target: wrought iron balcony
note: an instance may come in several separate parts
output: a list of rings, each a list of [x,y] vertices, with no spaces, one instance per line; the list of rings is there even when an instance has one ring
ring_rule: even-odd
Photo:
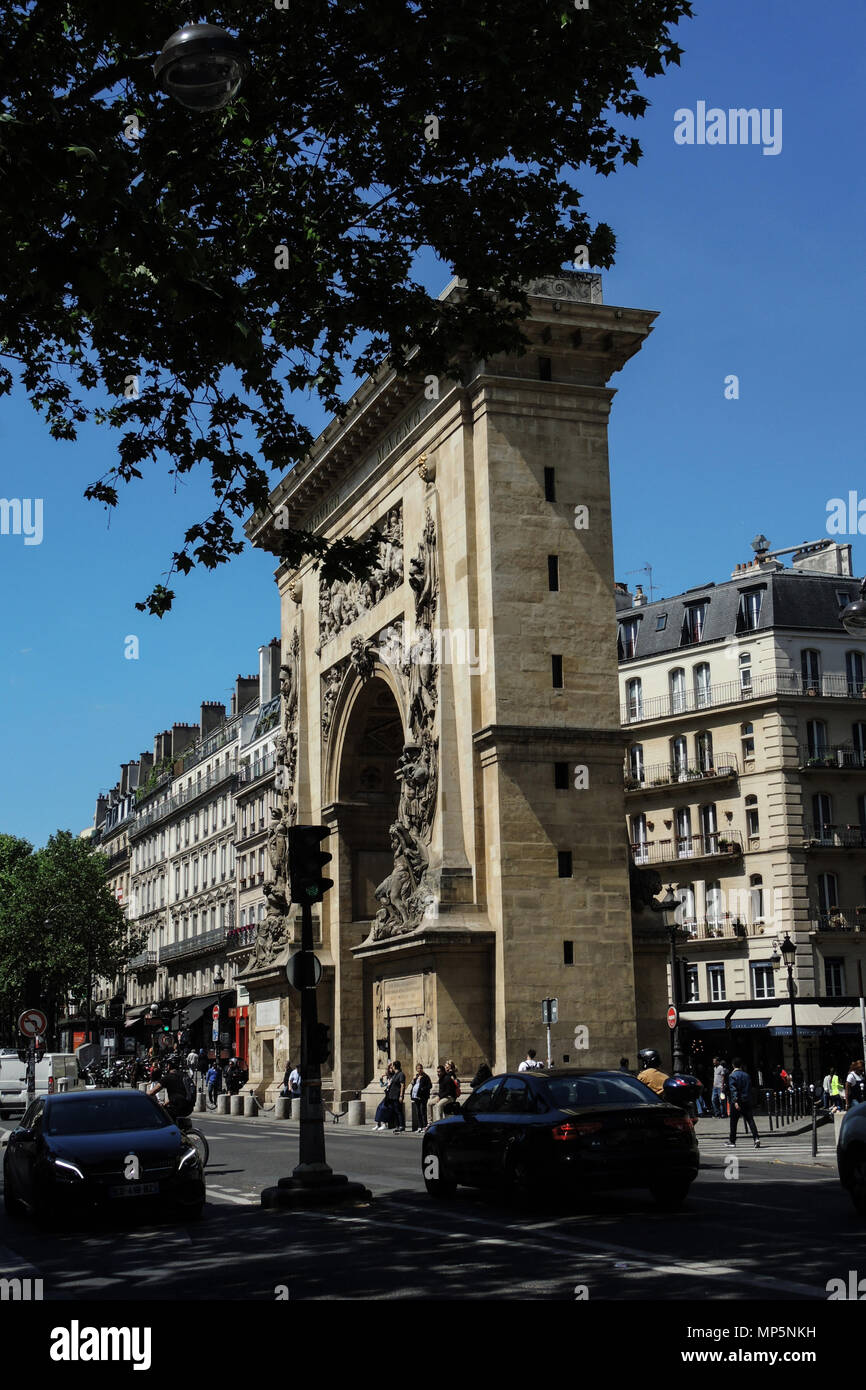
[[[803,771],[823,769],[862,770],[866,769],[866,751],[856,748],[851,744],[845,745],[823,745],[812,747],[801,745],[799,752],[799,768]]]
[[[225,947],[227,933],[225,928],[216,928],[205,932],[201,932],[190,938],[160,947],[160,963],[173,959],[210,952]]]
[[[253,946],[257,936],[258,924],[252,924],[248,926],[233,928],[226,935],[226,954]]]
[[[158,955],[157,950],[145,950],[129,960],[126,967],[127,970],[135,970],[157,965]]]
[[[680,926],[687,940],[745,939],[749,934],[763,931],[763,923],[748,925],[737,919],[732,918],[730,914],[721,914],[717,917],[685,919]]]
[[[624,771],[626,792],[644,791],[691,783],[702,783],[709,780],[733,779],[739,775],[739,760],[735,754],[721,753],[714,756],[712,766],[704,767],[696,763],[685,763],[681,764],[665,763],[644,767],[638,776],[628,765]]]
[[[700,712],[704,710],[730,704],[742,705],[751,701],[775,697],[832,698],[861,699],[861,686],[849,683],[844,674],[827,674],[814,683],[805,682],[799,672],[791,670],[778,671],[755,675],[749,685],[744,687],[739,681],[717,683],[697,689],[689,689],[649,698],[627,697],[621,708],[621,723],[630,724]]]
[[[740,832],[728,831],[705,835],[694,835],[633,843],[632,848],[635,865],[666,863],[670,864],[705,858],[734,858],[743,854]]]
[[[866,834],[860,825],[841,825],[828,823],[820,824],[804,823],[804,849],[866,849]]]
[[[220,768],[217,773],[210,773],[200,781],[171,797],[164,803],[140,816],[129,830],[130,838],[137,837],[145,830],[213,789],[226,783],[237,775],[237,768],[231,764]]]
[[[822,907],[812,904],[810,910],[812,929],[820,932],[845,933],[866,931],[866,905],[851,907]]]

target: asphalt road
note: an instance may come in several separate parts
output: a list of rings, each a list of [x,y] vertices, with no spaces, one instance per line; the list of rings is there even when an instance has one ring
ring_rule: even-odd
[[[826,1139],[823,1166],[813,1166],[801,1145],[787,1158],[738,1146],[736,1172],[716,1137],[706,1144],[702,1170],[682,1213],[661,1214],[645,1192],[603,1194],[565,1211],[549,1205],[513,1206],[461,1188],[449,1202],[433,1202],[422,1188],[419,1137],[327,1127],[326,1136],[331,1167],[365,1183],[374,1195],[372,1204],[320,1211],[265,1211],[258,1194],[297,1163],[298,1127],[266,1119],[238,1120],[196,1116],[211,1143],[206,1217],[186,1226],[119,1215],[109,1224],[52,1232],[0,1215],[0,1273],[43,1278],[45,1299],[62,1300],[335,1300],[423,1299],[554,1300],[827,1301],[827,1282],[863,1265],[864,1228],[839,1185]]]

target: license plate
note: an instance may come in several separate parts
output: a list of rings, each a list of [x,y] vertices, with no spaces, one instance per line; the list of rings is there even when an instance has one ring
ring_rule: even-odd
[[[114,1198],[132,1197],[157,1194],[159,1190],[159,1182],[150,1182],[148,1183],[135,1183],[109,1188],[109,1197]]]

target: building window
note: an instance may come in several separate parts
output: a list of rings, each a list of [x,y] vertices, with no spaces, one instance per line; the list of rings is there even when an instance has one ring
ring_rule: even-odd
[[[763,923],[764,919],[764,893],[762,876],[757,874],[750,877],[750,897],[751,919],[753,924]]]
[[[557,790],[569,790],[569,766],[567,762],[556,762],[554,765],[554,785]]]
[[[643,783],[644,777],[644,765],[643,746],[639,744],[630,746],[628,754],[628,760],[629,774],[632,779],[639,783]]]
[[[710,666],[706,663],[700,663],[694,669],[694,684],[696,708],[705,708],[711,704]]]
[[[681,644],[685,645],[700,642],[703,638],[706,616],[708,605],[707,600],[702,602],[689,604],[685,607],[681,640]]]
[[[665,630],[667,621],[667,613],[657,615],[656,622],[656,631],[661,631]]]
[[[720,880],[706,883],[706,918],[708,926],[719,927],[723,920],[723,897]]]
[[[690,857],[693,852],[693,848],[691,832],[691,816],[688,808],[679,808],[676,812],[676,835],[677,839],[676,850],[678,858]]]
[[[676,910],[675,919],[679,925],[691,935],[695,935],[696,929],[695,896],[694,884],[686,884],[679,887],[680,899],[680,904]]]
[[[567,966],[574,966],[574,942],[566,939],[563,943],[563,964]]]
[[[826,756],[828,746],[826,724],[819,720],[808,720],[807,725],[807,743],[809,757],[821,757]]]
[[[670,697],[672,714],[683,712],[686,708],[686,683],[685,670],[681,668],[674,668],[669,674]]]
[[[821,793],[813,796],[812,801],[812,828],[814,837],[823,840],[832,838],[833,824],[832,799],[829,794]]]
[[[864,672],[864,659],[862,653],[858,651],[847,651],[845,657],[848,694],[854,697],[859,696],[866,691],[866,672]]]
[[[552,685],[554,689],[559,689],[563,688],[563,658],[561,654],[552,654],[551,658],[552,680]]]
[[[689,963],[683,967],[684,988],[685,1000],[688,1004],[695,1003],[700,1001],[698,970],[697,965]]]
[[[852,727],[852,739],[855,765],[866,766],[866,723],[860,722],[855,722]]]
[[[751,962],[752,996],[756,999],[767,999],[775,997],[775,979],[773,966],[771,962]]]
[[[538,361],[539,380],[544,381],[551,381],[552,377],[552,359],[545,356],[539,356]]]
[[[804,692],[808,693],[810,690],[819,691],[821,682],[820,669],[820,652],[815,649],[804,649],[801,654],[801,670]]]
[[[620,659],[627,660],[635,657],[639,623],[639,619],[627,619],[620,623],[619,627],[620,643]]]
[[[818,874],[816,883],[819,913],[826,914],[838,906],[838,889],[837,876],[833,873]]]
[[[740,727],[742,752],[744,761],[754,760],[755,752],[754,727],[752,723],[743,723]]]
[[[633,678],[627,682],[626,687],[627,716],[630,721],[642,718],[642,683],[640,678]]]
[[[715,803],[710,803],[700,808],[701,833],[703,838],[703,853],[716,853],[718,849],[718,830]]]
[[[713,772],[714,766],[713,741],[711,731],[700,731],[696,736],[696,748],[698,767],[703,772]]]
[[[558,555],[548,555],[547,559],[548,569],[548,579],[549,591],[554,592],[559,591],[559,570]]]
[[[759,828],[759,814],[757,804],[757,796],[750,795],[745,798],[747,835],[749,839],[757,839],[760,833]]]
[[[555,471],[555,467],[544,467],[544,484],[545,500],[549,502],[555,502],[556,498]]]
[[[642,813],[631,817],[631,838],[633,849],[634,862],[638,864],[647,862],[648,857],[647,844],[647,831],[646,816]]]
[[[558,851],[558,876],[562,878],[568,878],[573,877],[573,857],[571,851]]]
[[[688,765],[687,741],[685,736],[678,736],[670,741],[671,763],[671,772],[674,780],[686,780]]]
[[[745,653],[740,655],[739,660],[739,668],[740,690],[741,696],[748,697],[752,694],[752,681],[751,654]]]
[[[718,1002],[726,1000],[725,977],[725,964],[707,964],[707,973],[709,992],[710,1002]]]
[[[763,590],[754,590],[741,593],[740,598],[737,621],[737,631],[753,630],[758,627],[763,594]]]
[[[844,978],[844,958],[825,958],[824,965],[825,995],[833,997],[839,997],[845,995]]]

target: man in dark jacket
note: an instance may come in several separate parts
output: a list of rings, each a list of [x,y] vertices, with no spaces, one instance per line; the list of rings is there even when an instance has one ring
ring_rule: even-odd
[[[470,1083],[470,1089],[474,1091],[485,1082],[493,1077],[493,1073],[486,1059],[482,1059],[478,1069]]]
[[[730,1137],[726,1147],[735,1147],[737,1130],[739,1119],[742,1118],[752,1134],[755,1148],[761,1147],[754,1116],[751,1079],[748,1073],[743,1069],[741,1059],[734,1057],[732,1070],[728,1078],[728,1088],[730,1100]]]
[[[399,1061],[395,1060],[393,1064],[394,1069],[386,1090],[386,1098],[390,1103],[392,1111],[396,1118],[396,1123],[392,1129],[392,1133],[405,1132],[405,1114],[404,1099],[406,1079]]]

